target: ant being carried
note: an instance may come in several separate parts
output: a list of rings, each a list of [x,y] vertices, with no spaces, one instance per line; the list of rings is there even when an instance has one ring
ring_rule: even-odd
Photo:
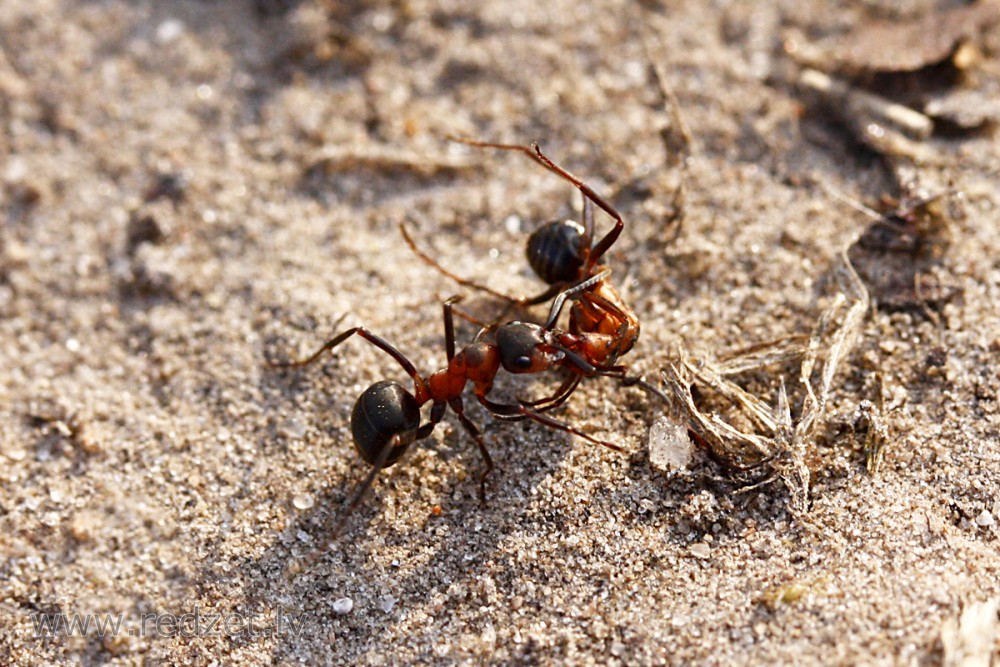
[[[600,264],[600,260],[617,240],[625,226],[622,216],[587,184],[543,154],[536,142],[529,146],[485,142],[459,138],[453,140],[478,148],[491,148],[520,152],[578,188],[583,196],[582,225],[573,220],[552,220],[538,227],[529,237],[526,250],[528,261],[535,273],[551,287],[535,297],[511,297],[484,285],[453,274],[416,246],[404,224],[399,225],[404,238],[413,251],[425,262],[458,284],[485,292],[507,301],[512,305],[528,306],[543,303],[556,296],[547,327],[554,326],[562,303],[559,299],[572,298],[574,303],[570,309],[569,333],[589,335],[594,349],[592,360],[604,365],[612,365],[633,347],[639,335],[640,327],[638,319],[609,280],[611,270]],[[615,225],[601,238],[594,242],[594,204],[614,219]],[[571,376],[561,390],[568,396],[579,382],[579,376]]]

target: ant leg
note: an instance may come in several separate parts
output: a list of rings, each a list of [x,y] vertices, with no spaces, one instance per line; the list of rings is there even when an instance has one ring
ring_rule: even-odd
[[[520,404],[504,404],[496,403],[483,396],[477,396],[480,402],[494,415],[501,418],[511,418],[515,420],[527,418],[554,429],[563,431],[582,438],[592,443],[600,445],[619,452],[624,452],[623,448],[616,444],[601,440],[580,431],[571,425]]]
[[[398,445],[399,436],[395,435],[383,447],[373,465],[371,470],[357,489],[349,501],[341,511],[341,515],[334,527],[330,538],[332,542],[373,484],[377,476],[384,468],[389,455]],[[428,437],[444,414],[445,404],[434,404],[429,421],[418,429],[414,442]]]
[[[426,383],[406,356],[387,341],[363,327],[354,327],[340,334],[323,344],[316,352],[304,359],[287,362],[275,362],[268,360],[268,365],[275,368],[297,368],[306,366],[314,362],[325,352],[333,349],[352,336],[356,334],[392,357],[414,381],[418,403],[422,402],[421,398],[427,394],[427,388]]]
[[[582,375],[577,374],[573,374],[559,387],[553,395],[534,401],[529,401],[517,400],[520,404],[539,411],[548,411],[556,408],[562,405],[576,389],[583,377]]]
[[[548,329],[552,329],[555,325],[566,299],[585,290],[609,277],[611,273],[611,269],[604,269],[604,270],[592,276],[561,291],[556,297],[551,307],[549,316],[543,328]]]
[[[482,505],[486,504],[485,488],[487,476],[491,473],[495,466],[481,433],[474,423],[464,414],[464,405],[460,397],[449,402],[449,403],[467,432],[472,436],[485,462],[486,467],[480,475],[479,499]]]
[[[594,208],[592,200],[581,192],[583,201],[582,215],[584,232],[580,238],[581,253],[588,255],[583,258],[585,264],[588,261],[593,237],[594,227]]]
[[[453,311],[453,304],[460,301],[462,297],[458,296],[454,296],[446,300],[443,304],[443,314],[445,335],[446,355],[449,362],[453,359],[456,350]]]
[[[510,144],[480,141],[453,135],[449,135],[446,139],[456,142],[461,143],[478,148],[491,148],[510,151],[514,151],[523,153],[536,162],[546,167],[544,162],[535,154],[535,144],[530,145]]]
[[[556,296],[566,288],[566,283],[555,283],[548,288],[543,292],[533,297],[525,297],[523,301],[519,304],[525,306],[532,306],[547,302]]]
[[[334,539],[374,482],[379,473],[383,470],[390,453],[398,444],[399,436],[392,436],[383,447],[371,470],[354,493],[350,500],[341,511],[341,515],[334,527],[330,539]]]
[[[339,512],[339,517],[326,538],[326,546],[331,550],[335,540],[361,501],[373,485],[374,481],[386,466],[386,462],[390,454],[399,444],[398,440],[399,436],[394,436],[386,442],[372,466],[371,470],[360,484],[355,487],[355,491]],[[297,566],[306,569],[310,568],[325,552],[317,547],[304,559],[298,562]],[[420,439],[429,435],[430,431],[424,429],[429,426],[432,430],[435,422],[421,426],[416,439]],[[440,420],[440,414],[436,419]],[[443,414],[443,409],[439,411]]]
[[[404,239],[415,254],[426,263],[443,275],[460,285],[486,293],[508,303],[494,322],[493,327],[507,317],[508,312],[515,306],[528,307],[540,304],[549,301],[565,287],[565,283],[558,283],[551,286],[541,293],[530,297],[514,297],[496,290],[488,286],[457,275],[446,269],[416,245],[404,223],[400,223],[400,229]],[[481,326],[488,326],[481,321],[455,308],[456,314],[466,320]]]
[[[390,453],[399,445],[399,436],[397,435],[389,439],[380,452],[370,471],[363,481],[357,486],[356,490],[340,512],[340,517],[332,530],[329,539],[330,543],[337,536],[349,518],[372,486],[376,478],[385,467]],[[416,434],[414,443],[429,436],[435,427],[442,419],[445,412],[445,403],[433,405],[429,420],[426,424],[421,425]],[[315,557],[308,562],[313,562]]]
[[[519,300],[510,302],[500,313],[490,326],[490,328],[494,328],[507,318],[508,313],[516,306],[528,307],[540,304],[550,300],[564,290],[566,283],[555,283],[541,293],[533,297],[521,297]]]
[[[417,431],[414,441],[420,440],[428,437],[436,426],[441,420],[445,413],[445,403],[434,403],[431,410],[428,422],[420,427]]]
[[[481,320],[465,310],[455,307],[453,310],[454,315],[472,324],[479,326],[483,330],[489,331],[496,324],[489,324]]]
[[[584,196],[610,215],[615,221],[614,227],[591,249],[588,244],[582,248],[584,267],[588,270],[595,265],[603,255],[616,241],[624,227],[624,221],[621,215],[589,186],[580,179],[562,167],[558,165],[542,153],[537,143],[533,143],[529,146],[478,141],[460,137],[450,136],[450,140],[479,148],[491,148],[521,152],[551,171],[576,186]],[[588,243],[591,236],[587,235]]]
[[[606,235],[591,248],[585,248],[584,265],[586,269],[593,267],[605,253],[617,240],[624,227],[624,220],[614,207],[601,197],[589,186],[576,176],[554,162],[543,153],[537,143],[533,143],[531,147],[534,151],[536,160],[550,170],[576,186],[584,196],[603,210],[615,220],[615,225]]]
[[[525,301],[524,297],[513,297],[493,289],[488,286],[454,274],[417,246],[404,223],[400,222],[399,227],[404,239],[414,253],[422,260],[441,274],[462,286],[481,291],[503,300],[516,304],[523,304]]]

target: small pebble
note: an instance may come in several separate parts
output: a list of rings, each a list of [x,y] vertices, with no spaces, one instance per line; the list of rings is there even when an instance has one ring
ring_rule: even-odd
[[[69,531],[73,538],[80,542],[86,542],[95,539],[95,536],[99,534],[101,526],[98,516],[87,511],[83,511],[75,515],[69,522]]]
[[[989,527],[994,525],[995,520],[992,514],[987,510],[983,510],[977,517],[974,522],[981,527]]]
[[[382,611],[386,613],[391,612],[397,603],[397,599],[390,595],[383,595],[379,600],[379,606]]]
[[[26,451],[23,449],[19,449],[15,448],[15,449],[8,450],[3,452],[6,457],[10,460],[16,462],[23,461],[26,457]]]
[[[689,551],[691,555],[697,558],[704,559],[710,558],[711,554],[711,550],[709,546],[703,542],[696,542],[689,547]]]
[[[342,614],[342,615],[350,613],[353,609],[354,604],[352,599],[345,597],[334,601],[332,607],[335,613]]]
[[[165,44],[174,41],[183,34],[185,27],[181,21],[172,18],[164,21],[159,24],[156,31],[156,40],[161,44]]]
[[[509,215],[504,221],[504,225],[507,232],[512,235],[516,235],[521,233],[522,223],[520,218],[515,215]]]
[[[295,508],[299,510],[307,510],[313,507],[315,503],[314,496],[307,493],[298,495],[292,498],[292,503]]]

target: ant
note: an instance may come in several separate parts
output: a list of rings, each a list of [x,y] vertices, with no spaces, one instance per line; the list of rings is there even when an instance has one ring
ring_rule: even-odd
[[[511,297],[479,283],[453,274],[418,247],[410,235],[404,223],[400,223],[401,232],[410,248],[425,262],[447,277],[461,285],[489,293],[514,305],[529,306],[543,303],[558,295],[565,299],[569,291],[576,294],[570,311],[569,332],[574,334],[599,335],[606,337],[600,345],[600,352],[589,359],[596,365],[612,365],[633,347],[639,336],[640,325],[637,317],[608,279],[611,273],[610,269],[598,263],[624,230],[624,220],[614,207],[597,194],[590,186],[543,154],[538,144],[522,145],[485,142],[453,137],[452,140],[476,147],[520,152],[578,188],[583,196],[583,226],[572,220],[555,220],[544,223],[529,236],[526,248],[528,262],[538,277],[551,286],[536,297]],[[614,219],[615,224],[599,241],[594,242],[594,205],[598,206]],[[567,382],[573,384],[567,391],[572,392],[579,380],[571,377]],[[559,310],[553,306],[552,312],[557,318]],[[551,314],[548,329],[555,323]]]
[[[618,445],[598,439],[543,413],[562,404],[576,386],[578,379],[567,392],[565,384],[550,397],[534,402],[499,403],[489,399],[495,377],[501,368],[513,374],[539,373],[557,367],[566,368],[576,378],[601,376],[616,377],[626,386],[639,385],[661,396],[661,392],[640,378],[626,376],[627,367],[600,363],[607,355],[608,342],[603,334],[579,333],[557,330],[554,324],[566,299],[593,287],[593,283],[606,278],[606,271],[563,291],[554,300],[548,321],[545,326],[517,321],[481,328],[471,343],[456,352],[453,306],[461,297],[453,297],[443,304],[447,366],[425,377],[419,373],[412,362],[392,344],[364,327],[353,327],[330,339],[311,355],[301,360],[281,363],[268,362],[274,368],[305,367],[356,334],[392,357],[413,381],[413,394],[394,381],[384,380],[372,384],[357,399],[351,415],[351,430],[355,446],[360,456],[372,469],[349,502],[342,518],[334,530],[335,534],[370,487],[381,470],[395,464],[415,442],[429,436],[450,407],[476,444],[486,465],[480,477],[479,498],[485,503],[485,481],[495,466],[479,429],[466,415],[462,394],[471,381],[475,398],[496,419],[512,421],[530,419],[549,427],[567,432],[619,452],[624,451]],[[421,425],[420,408],[431,402],[429,419]]]

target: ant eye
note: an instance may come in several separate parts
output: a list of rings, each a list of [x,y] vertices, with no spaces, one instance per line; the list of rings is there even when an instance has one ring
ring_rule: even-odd
[[[530,369],[532,365],[532,361],[530,357],[526,356],[522,356],[517,358],[514,362],[515,368],[522,370],[526,370]]]

